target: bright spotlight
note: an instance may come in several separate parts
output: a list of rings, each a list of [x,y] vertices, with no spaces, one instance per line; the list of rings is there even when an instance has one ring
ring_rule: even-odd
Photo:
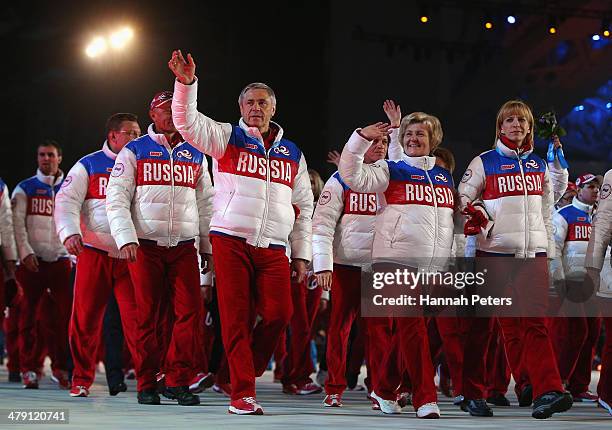
[[[95,37],[90,43],[87,47],[85,52],[88,57],[94,58],[102,54],[106,51],[107,47],[106,40],[102,37]]]
[[[598,34],[594,34],[592,37],[593,42],[594,41],[598,41],[600,40],[600,36]]]
[[[485,24],[485,28],[489,30],[493,28],[493,23],[489,21],[488,20]]]
[[[604,38],[605,37],[609,37],[610,35],[610,30],[607,29],[603,31]]]
[[[109,38],[111,46],[116,49],[122,49],[133,36],[133,30],[127,27],[122,29],[111,34]]]
[[[512,15],[509,15],[507,18],[507,22],[510,24],[515,24],[516,22],[516,17]]]
[[[420,22],[423,23],[427,23],[429,20],[428,16],[424,15],[420,17]]]
[[[607,110],[608,109],[611,109],[612,107],[612,102],[608,102],[606,105]]]
[[[574,111],[584,111],[585,108],[584,105],[579,105],[575,107],[574,106]]]

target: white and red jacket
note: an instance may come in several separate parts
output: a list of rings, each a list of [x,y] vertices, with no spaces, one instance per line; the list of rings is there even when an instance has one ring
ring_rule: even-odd
[[[57,177],[45,175],[38,169],[36,175],[20,182],[14,190],[12,195],[13,217],[13,224],[19,257],[21,261],[30,254],[34,254],[45,262],[54,262],[63,257],[68,257],[67,251],[58,237],[53,217],[55,195],[59,190],[64,177],[62,171]]]
[[[313,221],[313,268],[315,273],[326,271],[333,271],[333,263],[354,266],[361,266],[372,263],[372,246],[377,205],[377,198],[376,193],[361,193],[352,191],[341,178],[337,171],[326,183],[321,193],[314,212]]]
[[[612,271],[610,257],[610,247],[612,239],[612,169],[606,172],[600,191],[598,205],[593,221],[591,234],[587,250],[585,262],[585,267],[595,268],[601,271],[601,281],[598,295],[607,298],[612,298]]]
[[[60,240],[64,243],[67,238],[73,235],[81,235],[84,245],[93,248],[107,252],[109,256],[117,258],[119,255],[117,247],[111,233],[106,212],[106,191],[108,183],[117,155],[109,147],[106,140],[101,149],[82,158],[71,168],[56,197],[54,218]]]
[[[551,217],[551,210],[553,206],[553,192],[546,162],[531,151],[527,151],[521,155],[505,146],[499,139],[495,149],[487,151],[474,158],[463,176],[459,188],[461,209],[465,207],[468,202],[481,201],[490,221],[478,236],[477,247],[481,251],[514,255],[521,258],[534,257],[536,253],[545,252],[549,258],[554,258],[555,250]]]
[[[552,218],[554,230],[554,236],[556,247],[556,254],[557,262],[561,261],[562,265],[555,264],[552,268],[554,279],[561,279],[573,272],[585,273],[584,265],[588,243],[592,227],[592,222],[591,215],[593,207],[582,202],[575,196],[571,205],[568,205],[554,212]]]
[[[0,244],[4,260],[9,261],[17,261],[18,259],[13,226],[13,219],[11,205],[8,188],[2,179],[0,179]]]
[[[147,134],[128,143],[117,156],[107,187],[106,210],[111,233],[119,250],[126,244],[147,240],[155,242],[158,246],[171,247],[188,240],[199,238],[200,253],[211,253],[211,246],[208,237],[212,197],[214,193],[204,154],[189,143],[183,142],[171,147],[163,134],[156,134],[150,124]]]
[[[312,257],[311,237],[312,233],[311,219],[313,211],[313,197],[305,157],[299,148],[292,142],[283,138],[283,130],[276,124],[278,133],[272,146],[266,150],[258,129],[249,127],[241,120],[238,126],[214,121],[197,111],[197,80],[191,85],[184,85],[176,80],[172,105],[174,124],[184,137],[202,151],[213,158],[213,171],[215,182],[214,212],[211,223],[211,234],[228,235],[244,239],[248,244],[258,247],[284,247],[291,257],[310,261]]]
[[[339,167],[340,175],[351,189],[361,192],[379,193],[381,210],[376,217],[372,256],[373,262],[389,262],[432,271],[446,269],[453,244],[455,197],[452,177],[447,170],[435,165],[435,157],[406,157],[398,162],[383,160],[370,164],[363,164],[364,155],[371,143],[355,131],[343,149]]]

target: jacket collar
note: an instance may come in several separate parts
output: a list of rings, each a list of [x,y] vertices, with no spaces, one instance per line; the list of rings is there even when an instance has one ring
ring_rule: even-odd
[[[411,166],[416,167],[422,170],[429,170],[433,169],[435,165],[436,157],[430,156],[422,156],[416,157],[406,156],[401,159],[406,163]]]
[[[254,127],[251,127],[246,124],[242,118],[240,118],[239,123],[240,128],[244,130],[248,136],[252,137],[256,139],[263,145],[263,139],[260,132],[258,128]],[[271,120],[271,123],[278,128],[278,132],[274,141],[273,145],[280,141],[283,135],[283,130],[281,126]]]
[[[168,142],[164,134],[160,134],[155,132],[154,127],[154,123],[150,124],[147,130],[148,136],[154,141],[158,144],[167,148],[169,152],[172,148]],[[180,144],[179,142],[174,148],[178,147],[184,143],[183,139]]]
[[[103,153],[110,158],[114,160],[116,159],[117,155],[111,150],[107,140],[105,140],[103,145],[102,148]]]
[[[589,205],[580,201],[577,197],[574,197],[572,201],[572,206],[573,206],[578,209],[589,214],[591,214],[592,213],[593,205]]]
[[[525,152],[520,155],[515,151],[507,147],[502,141],[498,139],[496,143],[496,151],[501,155],[509,158],[518,159],[518,158],[523,159],[527,158],[533,151],[533,148]]]
[[[41,182],[50,186],[55,186],[59,184],[63,181],[64,177],[64,175],[63,171],[59,170],[59,174],[57,177],[44,175],[39,169],[37,169],[36,176],[37,179]]]

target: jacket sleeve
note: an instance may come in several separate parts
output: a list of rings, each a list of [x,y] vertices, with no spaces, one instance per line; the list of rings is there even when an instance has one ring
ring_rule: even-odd
[[[109,222],[111,233],[119,249],[130,243],[138,243],[138,240],[131,213],[131,206],[136,187],[137,164],[135,155],[129,147],[124,147],[117,156],[107,187],[106,202],[106,207],[107,217]]]
[[[13,217],[8,188],[5,183],[0,191],[0,237],[2,249],[2,253],[5,260],[10,261],[15,261],[18,259],[13,226]]]
[[[313,217],[313,267],[315,273],[333,270],[333,242],[337,224],[343,213],[344,207],[344,190],[342,186],[333,175],[325,185],[315,209]]]
[[[554,203],[555,203],[562,197],[565,192],[567,188],[569,178],[569,174],[568,169],[565,169],[560,166],[559,162],[556,157],[554,162],[548,162],[548,168],[551,182],[552,182],[553,195]]]
[[[406,157],[407,157],[401,144],[399,141],[399,128],[394,128],[391,133],[389,137],[390,140],[388,150],[388,156],[389,160],[394,161],[399,161]]]
[[[85,168],[81,162],[77,162],[69,172],[60,189],[55,199],[55,203],[54,218],[58,236],[63,244],[68,237],[78,234],[82,237],[82,232],[80,226],[80,214],[82,206],[86,196],[89,185],[89,176]]]
[[[555,245],[555,258],[551,261],[550,270],[553,280],[565,279],[562,261],[563,251],[565,245],[565,241],[567,236],[568,226],[567,222],[564,217],[555,211],[552,216],[553,229]]]
[[[216,159],[221,158],[225,152],[232,132],[232,126],[228,123],[221,123],[217,122],[197,111],[197,94],[198,82],[197,79],[190,85],[185,85],[176,80],[175,83],[172,107],[173,122],[184,139],[195,146],[201,151]]]
[[[543,220],[546,228],[548,240],[547,257],[551,259],[555,258],[555,247],[554,230],[552,222],[552,213],[554,209],[553,192],[552,186],[548,170],[546,167],[543,184],[543,188],[542,203],[541,207]]]
[[[212,247],[209,240],[209,235],[210,223],[212,215],[212,205],[214,193],[214,190],[208,169],[208,163],[206,158],[204,155],[202,165],[202,171],[196,189],[196,196],[199,219],[199,252],[205,254],[212,254]]]
[[[480,199],[486,185],[486,178],[481,157],[477,156],[471,161],[462,178],[458,187],[459,201],[459,211],[463,211],[467,207],[468,203],[472,203],[476,209],[482,212],[489,221],[485,227],[481,227],[481,234],[486,238],[494,225],[494,221],[485,209],[484,205]]]
[[[18,185],[14,190],[12,196],[13,223],[15,234],[15,240],[17,244],[18,253],[20,260],[22,260],[29,255],[34,253],[34,252],[29,242],[27,230],[27,211],[28,199],[23,189]]]
[[[600,189],[600,194],[597,211],[594,218],[586,256],[585,266],[595,268],[601,270],[603,266],[606,252],[610,244],[612,237],[612,169],[605,174],[603,183]]]
[[[388,188],[390,179],[389,167],[386,161],[382,160],[372,164],[364,164],[364,156],[371,144],[371,142],[362,137],[356,130],[349,139],[342,152],[339,164],[339,171],[340,175],[346,184],[353,190],[359,192],[383,192]]]
[[[300,160],[298,172],[295,179],[292,195],[292,204],[297,210],[297,214],[292,231],[289,236],[289,240],[291,245],[291,259],[302,259],[310,262],[312,259],[312,232],[313,196],[306,161],[303,153]]]

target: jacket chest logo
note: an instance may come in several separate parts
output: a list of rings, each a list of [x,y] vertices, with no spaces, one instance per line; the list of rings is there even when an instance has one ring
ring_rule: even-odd
[[[532,168],[532,169],[536,169],[540,167],[537,161],[533,160],[530,160],[525,163],[525,167]]]
[[[275,153],[282,154],[286,156],[290,156],[290,152],[288,148],[284,146],[277,146],[279,147],[275,147],[273,150]]]
[[[189,160],[192,160],[193,157],[191,153],[186,149],[182,150],[181,150],[176,153],[177,157],[181,158],[185,158]]]

